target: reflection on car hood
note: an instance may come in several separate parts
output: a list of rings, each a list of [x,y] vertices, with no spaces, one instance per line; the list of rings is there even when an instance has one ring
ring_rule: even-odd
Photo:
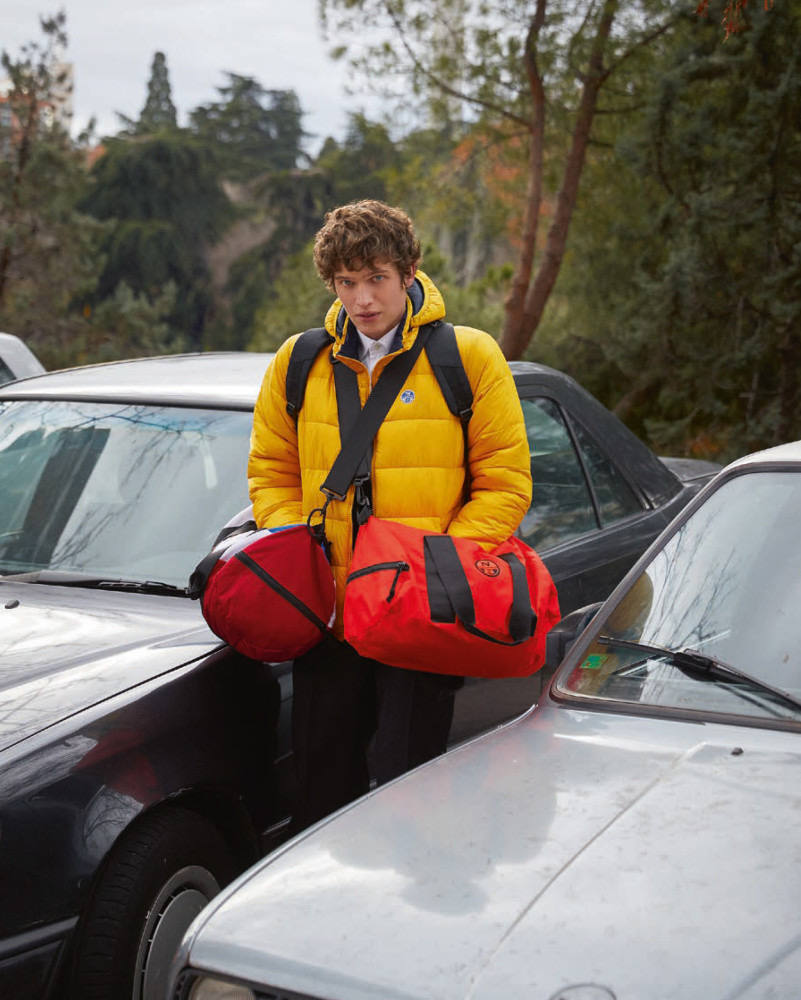
[[[192,659],[219,643],[203,623],[197,603],[180,598],[93,591],[9,581],[0,583],[0,750],[58,721]]]
[[[801,971],[801,849],[794,834],[801,809],[800,757],[792,734],[578,713],[548,706],[403,778],[319,827],[245,876],[197,921],[189,955],[193,966],[333,1000],[403,998],[496,1000],[500,997],[656,998],[789,996],[795,994]],[[568,991],[579,984],[595,984],[592,992]]]

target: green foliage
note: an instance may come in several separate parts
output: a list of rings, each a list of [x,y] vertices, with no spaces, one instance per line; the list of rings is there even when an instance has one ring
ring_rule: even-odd
[[[448,321],[456,324],[470,326],[484,330],[498,339],[503,326],[504,310],[504,300],[506,296],[511,275],[511,266],[489,268],[484,277],[470,283],[466,287],[448,280],[447,274],[441,279],[435,277],[438,271],[427,271],[436,282],[442,292],[446,305]]]
[[[159,132],[174,130],[177,126],[177,112],[172,99],[165,53],[156,51],[151,66],[151,71],[147,86],[147,94],[145,103],[138,119],[132,119],[117,111],[117,116],[124,127],[119,135],[132,136],[152,135]]]
[[[176,108],[172,100],[165,54],[158,50],[154,55],[148,84],[146,101],[139,118],[136,130],[138,134],[146,134],[175,128],[177,124]]]
[[[301,250],[291,255],[283,268],[279,279],[272,288],[270,295],[255,316],[253,336],[248,346],[250,350],[263,351],[275,351],[287,337],[302,330],[321,325],[326,312],[334,297],[317,276],[313,263],[311,243]]]
[[[195,108],[190,114],[191,129],[203,145],[213,150],[218,168],[223,176],[235,180],[247,180],[271,170],[286,170],[295,167],[302,155],[302,142],[305,135],[301,125],[302,112],[297,96],[293,90],[267,90],[253,78],[226,72],[227,83],[218,89],[220,100]]]
[[[797,165],[801,160],[801,15],[785,3],[768,12],[752,10],[750,31],[724,41],[714,21],[686,26],[659,54],[639,121],[618,132],[615,152],[596,158],[573,243],[573,256],[556,294],[566,306],[562,323],[552,323],[551,355],[567,360],[587,383],[660,449],[726,458],[801,435],[801,187]]]
[[[389,174],[398,168],[402,160],[401,147],[392,140],[385,125],[368,120],[363,114],[352,114],[349,119],[345,137],[341,145],[330,139],[324,146],[315,163],[315,168],[328,176],[332,204],[327,207],[367,198],[386,199]]]
[[[198,142],[181,130],[135,140],[112,139],[105,155],[98,160],[92,172],[92,185],[81,206],[94,217],[112,222],[102,246],[106,258],[93,301],[94,305],[113,294],[119,284],[124,282],[134,293],[148,296],[153,303],[171,281],[177,290],[169,319],[171,326],[195,344],[200,344],[210,302],[210,277],[203,248],[217,238],[233,213]]]
[[[170,327],[169,318],[174,309],[177,290],[174,282],[168,282],[152,299],[145,295],[135,293],[124,281],[116,286],[112,295],[100,302],[83,333],[82,342],[75,356],[78,362],[98,362],[120,358],[120,346],[124,344],[124,356],[133,357],[165,354],[178,352],[188,347],[188,341]]]
[[[58,94],[64,92],[66,77],[56,55],[66,43],[65,13],[41,19],[42,39],[26,44],[17,58],[3,51],[2,68],[11,83],[0,124],[0,328],[22,337],[47,365],[67,357],[74,330],[84,322],[73,303],[93,287],[98,269],[97,250],[104,228],[76,211],[75,205],[85,189],[84,149],[76,148],[50,111]]]
[[[180,130],[172,134],[129,141],[118,139],[109,141],[106,153],[96,163],[92,171],[92,183],[90,192],[85,200],[85,207],[97,218],[135,219],[139,220],[168,219],[192,241],[210,241],[217,237],[231,216],[230,206],[202,146],[187,132]]]

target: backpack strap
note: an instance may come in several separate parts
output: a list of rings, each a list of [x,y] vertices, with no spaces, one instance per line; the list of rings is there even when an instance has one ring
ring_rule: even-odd
[[[313,328],[303,332],[297,339],[293,347],[287,370],[285,390],[286,394],[286,408],[297,426],[298,416],[303,404],[308,377],[312,364],[322,349],[333,343],[333,339],[324,328]]]
[[[425,347],[428,358],[450,411],[459,418],[465,431],[472,416],[473,393],[458,348],[454,327],[448,323],[440,321],[430,326],[434,327]]]
[[[375,435],[415,364],[428,338],[429,330],[425,326],[420,328],[417,338],[412,347],[393,358],[382,372],[371,391],[363,409],[360,402],[355,373],[341,362],[335,363],[335,381],[340,424],[341,450],[320,489],[328,499],[344,500],[351,483],[360,471],[369,470],[370,461],[364,458],[370,451]]]
[[[460,356],[453,326],[441,320],[428,325],[433,331],[425,346],[428,358],[450,411],[460,419],[466,436],[468,423],[472,415],[473,393]],[[312,328],[301,334],[295,342],[289,362],[286,379],[286,409],[296,422],[305,396],[306,383],[312,364],[322,349],[333,343],[333,339],[324,328]]]

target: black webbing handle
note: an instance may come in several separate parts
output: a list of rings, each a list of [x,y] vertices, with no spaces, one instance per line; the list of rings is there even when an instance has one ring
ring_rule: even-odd
[[[424,557],[429,606],[432,622],[453,623],[458,619],[468,632],[486,640],[501,645],[518,645],[531,637],[536,629],[537,617],[531,604],[525,569],[519,558],[511,552],[498,557],[508,564],[512,575],[513,597],[509,621],[510,641],[494,638],[475,625],[475,608],[468,581],[452,538],[447,535],[430,535],[424,537]]]

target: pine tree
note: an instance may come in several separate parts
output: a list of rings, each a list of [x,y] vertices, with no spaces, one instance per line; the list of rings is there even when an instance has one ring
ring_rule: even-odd
[[[191,129],[214,156],[223,174],[230,179],[247,180],[270,170],[287,170],[295,167],[302,154],[301,144],[305,135],[301,125],[302,113],[296,93],[291,90],[267,90],[253,78],[227,72],[228,84],[218,88],[220,100],[198,107],[190,113]]]
[[[147,97],[139,118],[136,129],[138,134],[149,134],[162,130],[175,128],[177,124],[176,108],[172,100],[166,58],[163,52],[158,51],[154,54],[147,89]]]
[[[105,260],[94,300],[95,304],[114,296],[122,282],[135,294],[142,294],[154,303],[171,282],[175,287],[174,305],[168,318],[174,329],[198,347],[210,305],[209,276],[204,249],[215,241],[229,219],[230,206],[208,164],[208,157],[192,136],[178,129],[134,142],[123,138],[110,140],[106,153],[92,168],[92,187],[81,205],[86,212],[110,225],[103,246]]]

